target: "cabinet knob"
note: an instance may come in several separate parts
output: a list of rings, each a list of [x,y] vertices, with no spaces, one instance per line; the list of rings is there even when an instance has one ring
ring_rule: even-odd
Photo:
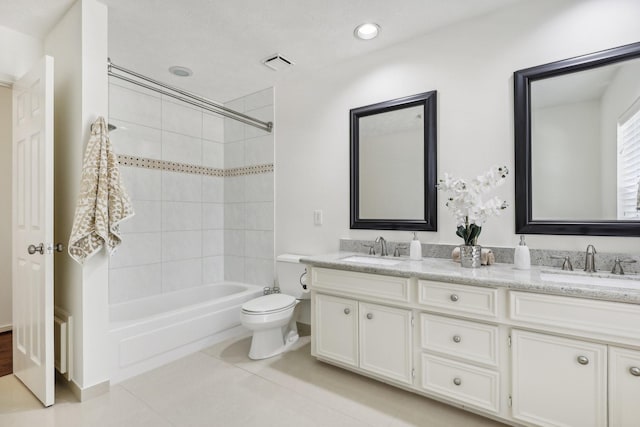
[[[459,296],[455,294],[451,294],[450,297],[451,301],[456,302],[459,300]]]
[[[373,314],[371,313],[367,313],[366,317],[370,320],[373,319]]]
[[[456,378],[453,379],[453,384],[457,386],[460,386],[462,382],[461,379],[456,377]]]
[[[578,363],[582,365],[587,365],[589,363],[589,359],[585,356],[578,356],[577,359]]]
[[[460,343],[461,341],[461,337],[459,335],[455,335],[454,337],[453,335],[453,341],[456,343]]]
[[[349,315],[351,311],[350,308],[345,308],[344,310],[344,314],[347,315]]]
[[[631,367],[629,370],[630,374],[634,376],[640,376],[640,368],[636,367]]]

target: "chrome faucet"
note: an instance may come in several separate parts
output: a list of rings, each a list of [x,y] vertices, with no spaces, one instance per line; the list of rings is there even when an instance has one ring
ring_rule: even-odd
[[[590,244],[591,245],[588,245],[586,249],[585,260],[585,264],[584,271],[587,272],[596,272],[595,259],[596,250],[594,246]]]
[[[388,256],[388,252],[387,248],[386,241],[382,236],[380,236],[376,238],[375,243],[380,243],[381,245],[381,251],[380,255],[383,256]]]

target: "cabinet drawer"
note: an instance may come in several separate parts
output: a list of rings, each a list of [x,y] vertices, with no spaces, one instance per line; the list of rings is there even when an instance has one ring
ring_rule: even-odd
[[[435,351],[472,360],[473,361],[493,366],[497,366],[498,342],[498,328],[494,326],[422,313],[420,317],[421,331],[421,345],[423,349]]]
[[[479,315],[491,318],[497,318],[497,289],[479,287],[421,280],[418,282],[418,300],[419,304],[437,311]]]
[[[539,325],[568,328],[590,332],[596,332],[625,337],[640,339],[640,305],[551,295],[512,291],[510,295],[509,311],[511,319]]]
[[[352,294],[383,298],[387,300],[408,302],[409,298],[409,285],[410,279],[397,277],[346,271],[320,268],[312,268],[312,288],[345,292]]]
[[[422,388],[461,401],[492,412],[498,412],[499,376],[496,372],[422,353]]]

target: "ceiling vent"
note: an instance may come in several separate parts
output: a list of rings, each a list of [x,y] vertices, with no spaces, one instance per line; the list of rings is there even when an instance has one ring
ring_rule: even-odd
[[[286,58],[279,54],[273,54],[262,60],[262,63],[269,68],[275,71],[283,70],[289,68],[294,65],[293,61]]]

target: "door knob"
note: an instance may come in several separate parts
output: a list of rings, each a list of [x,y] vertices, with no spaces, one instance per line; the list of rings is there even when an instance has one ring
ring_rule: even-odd
[[[634,376],[640,376],[640,368],[636,367],[631,367],[629,370],[630,374]]]
[[[373,319],[373,315],[372,313],[368,313],[366,316],[368,320],[369,318],[369,320]]]
[[[589,363],[589,359],[585,356],[578,356],[577,359],[578,363],[582,365],[587,365]]]
[[[459,300],[459,296],[455,294],[454,294],[450,295],[450,297],[451,301],[456,302]]]
[[[351,314],[350,313],[350,309],[349,308],[345,308],[344,310],[344,314],[347,315]]]
[[[453,341],[456,343],[460,343],[461,341],[461,337],[459,335],[455,335],[454,337],[453,335]]]
[[[39,254],[44,254],[44,245],[45,244],[41,243],[37,246],[36,246],[32,244],[28,246],[28,253],[32,255],[33,255],[37,252],[41,253]]]

